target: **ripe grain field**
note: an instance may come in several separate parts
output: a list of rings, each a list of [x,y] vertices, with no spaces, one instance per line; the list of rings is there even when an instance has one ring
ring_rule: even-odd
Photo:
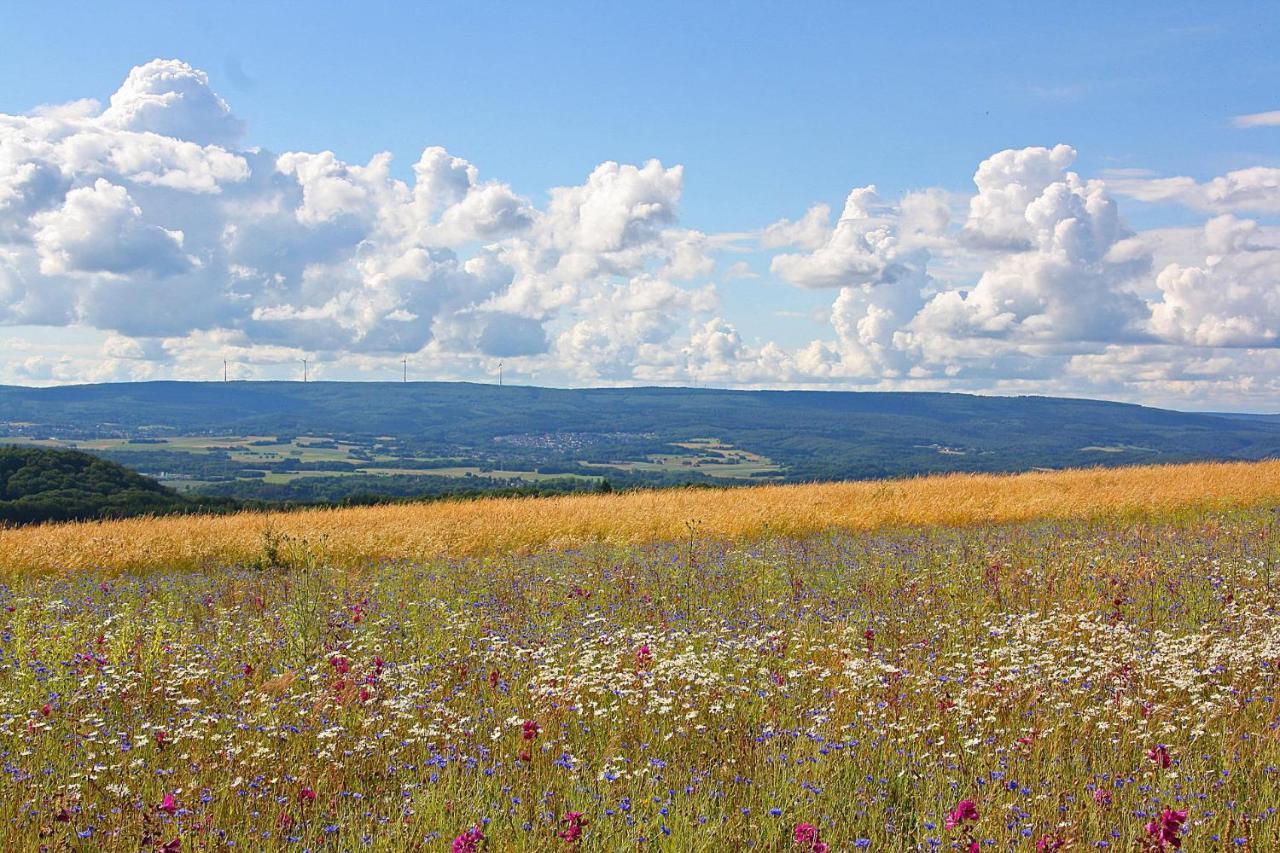
[[[795,487],[371,508],[263,517],[179,518],[3,531],[6,580],[0,587],[0,848],[18,850],[454,850],[886,851],[1280,849],[1280,530],[1272,506],[1280,495],[1280,465],[1263,463]]]
[[[741,488],[729,490],[677,489],[551,498],[505,498],[275,513],[169,517],[0,529],[0,572],[137,571],[226,566],[256,560],[266,535],[304,544],[335,565],[360,566],[381,559],[427,559],[521,552],[596,544],[626,544],[684,540],[693,536],[742,542],[764,536],[805,536],[832,530],[869,530],[896,526],[995,523],[1173,510],[1189,506],[1252,506],[1280,499],[1280,461],[1073,470],[1011,475],[949,475],[900,480]]]

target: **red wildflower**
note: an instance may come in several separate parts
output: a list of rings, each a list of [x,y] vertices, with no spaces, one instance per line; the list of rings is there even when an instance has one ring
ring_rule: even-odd
[[[41,706],[40,711],[41,715],[47,718],[51,715],[52,711],[51,705],[47,703]]]
[[[524,740],[529,741],[535,740],[541,729],[537,722],[529,720],[522,722],[522,730],[521,735]]]
[[[248,677],[252,675],[254,671],[253,665],[249,663],[245,663],[242,667],[242,672],[244,676]]]
[[[346,674],[350,669],[350,663],[348,659],[339,655],[335,655],[330,658],[329,662],[339,674]]]
[[[519,760],[523,762],[531,762],[532,758],[531,752],[528,750],[522,750],[519,754]]]
[[[498,670],[492,670],[488,676],[488,680],[491,687],[496,689],[498,685],[500,676]]]
[[[1166,769],[1171,766],[1171,756],[1166,746],[1161,744],[1148,750],[1147,757],[1161,768]]]
[[[316,791],[309,787],[303,787],[299,793],[299,800],[304,804],[310,803],[315,801],[317,797]]]
[[[1177,836],[1187,817],[1187,812],[1183,810],[1173,810],[1165,807],[1159,817],[1154,818],[1145,825],[1145,829],[1154,849],[1163,851],[1167,847],[1176,849],[1181,847],[1181,839]]]
[[[584,829],[588,822],[581,812],[571,811],[565,814],[561,821],[567,824],[566,828],[558,834],[560,838],[572,844],[576,843],[581,839]]]
[[[162,730],[155,731],[154,738],[157,746],[162,749],[166,746],[169,740],[169,737],[166,731]]]

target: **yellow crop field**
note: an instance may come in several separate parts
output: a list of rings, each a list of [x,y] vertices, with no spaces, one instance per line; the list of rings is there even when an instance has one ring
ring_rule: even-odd
[[[475,556],[605,543],[618,545],[699,538],[745,540],[763,536],[804,536],[828,530],[864,530],[898,526],[1012,522],[1175,510],[1192,506],[1252,506],[1280,499],[1280,460],[1255,463],[1216,463],[1059,471],[1010,475],[944,475],[901,480],[755,487],[727,490],[682,489],[550,498],[505,498],[273,513],[166,517],[37,526],[0,530],[0,572],[58,572],[80,569],[114,572],[218,566],[254,560],[262,553],[265,539],[304,545],[333,565],[353,566],[383,559],[429,559],[445,556]]]

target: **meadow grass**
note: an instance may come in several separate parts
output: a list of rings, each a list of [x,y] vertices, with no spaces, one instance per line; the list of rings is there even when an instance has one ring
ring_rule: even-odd
[[[1192,849],[1280,850],[1280,746],[1276,700],[1280,667],[1276,518],[1270,509],[1191,508],[1148,515],[760,537],[746,544],[688,534],[676,542],[339,565],[293,541],[267,541],[256,562],[200,569],[13,573],[0,591],[0,839],[12,850],[694,850],[1169,849],[1169,832]],[[1026,478],[988,481],[1026,489]]]
[[[700,538],[744,542],[764,536],[804,537],[831,530],[870,530],[892,526],[1002,523],[1041,519],[1075,519],[1177,509],[1189,506],[1253,506],[1280,500],[1280,461],[1077,470],[1011,475],[949,475],[900,480],[742,488],[727,490],[682,489],[544,498],[471,500],[267,514],[247,513],[225,516],[187,516],[0,529],[0,573],[92,571],[100,573],[162,571],[241,564],[257,560],[267,539],[318,552],[332,565],[359,566],[371,560],[477,556],[601,544],[621,545]]]

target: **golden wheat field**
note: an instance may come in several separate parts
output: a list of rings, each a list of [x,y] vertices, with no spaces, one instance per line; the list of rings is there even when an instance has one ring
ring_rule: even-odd
[[[273,513],[169,517],[37,526],[0,530],[0,572],[42,572],[87,569],[110,572],[226,565],[254,560],[261,554],[264,536],[300,543],[332,565],[356,565],[378,560],[475,556],[597,544],[623,544],[703,538],[741,541],[763,536],[803,536],[830,530],[865,530],[899,526],[1013,522],[1174,510],[1190,506],[1252,506],[1280,498],[1280,460],[1255,463],[1213,463],[1107,469],[1085,469],[1011,475],[945,475],[901,480],[758,487],[727,490],[685,489],[547,498],[510,498]]]

